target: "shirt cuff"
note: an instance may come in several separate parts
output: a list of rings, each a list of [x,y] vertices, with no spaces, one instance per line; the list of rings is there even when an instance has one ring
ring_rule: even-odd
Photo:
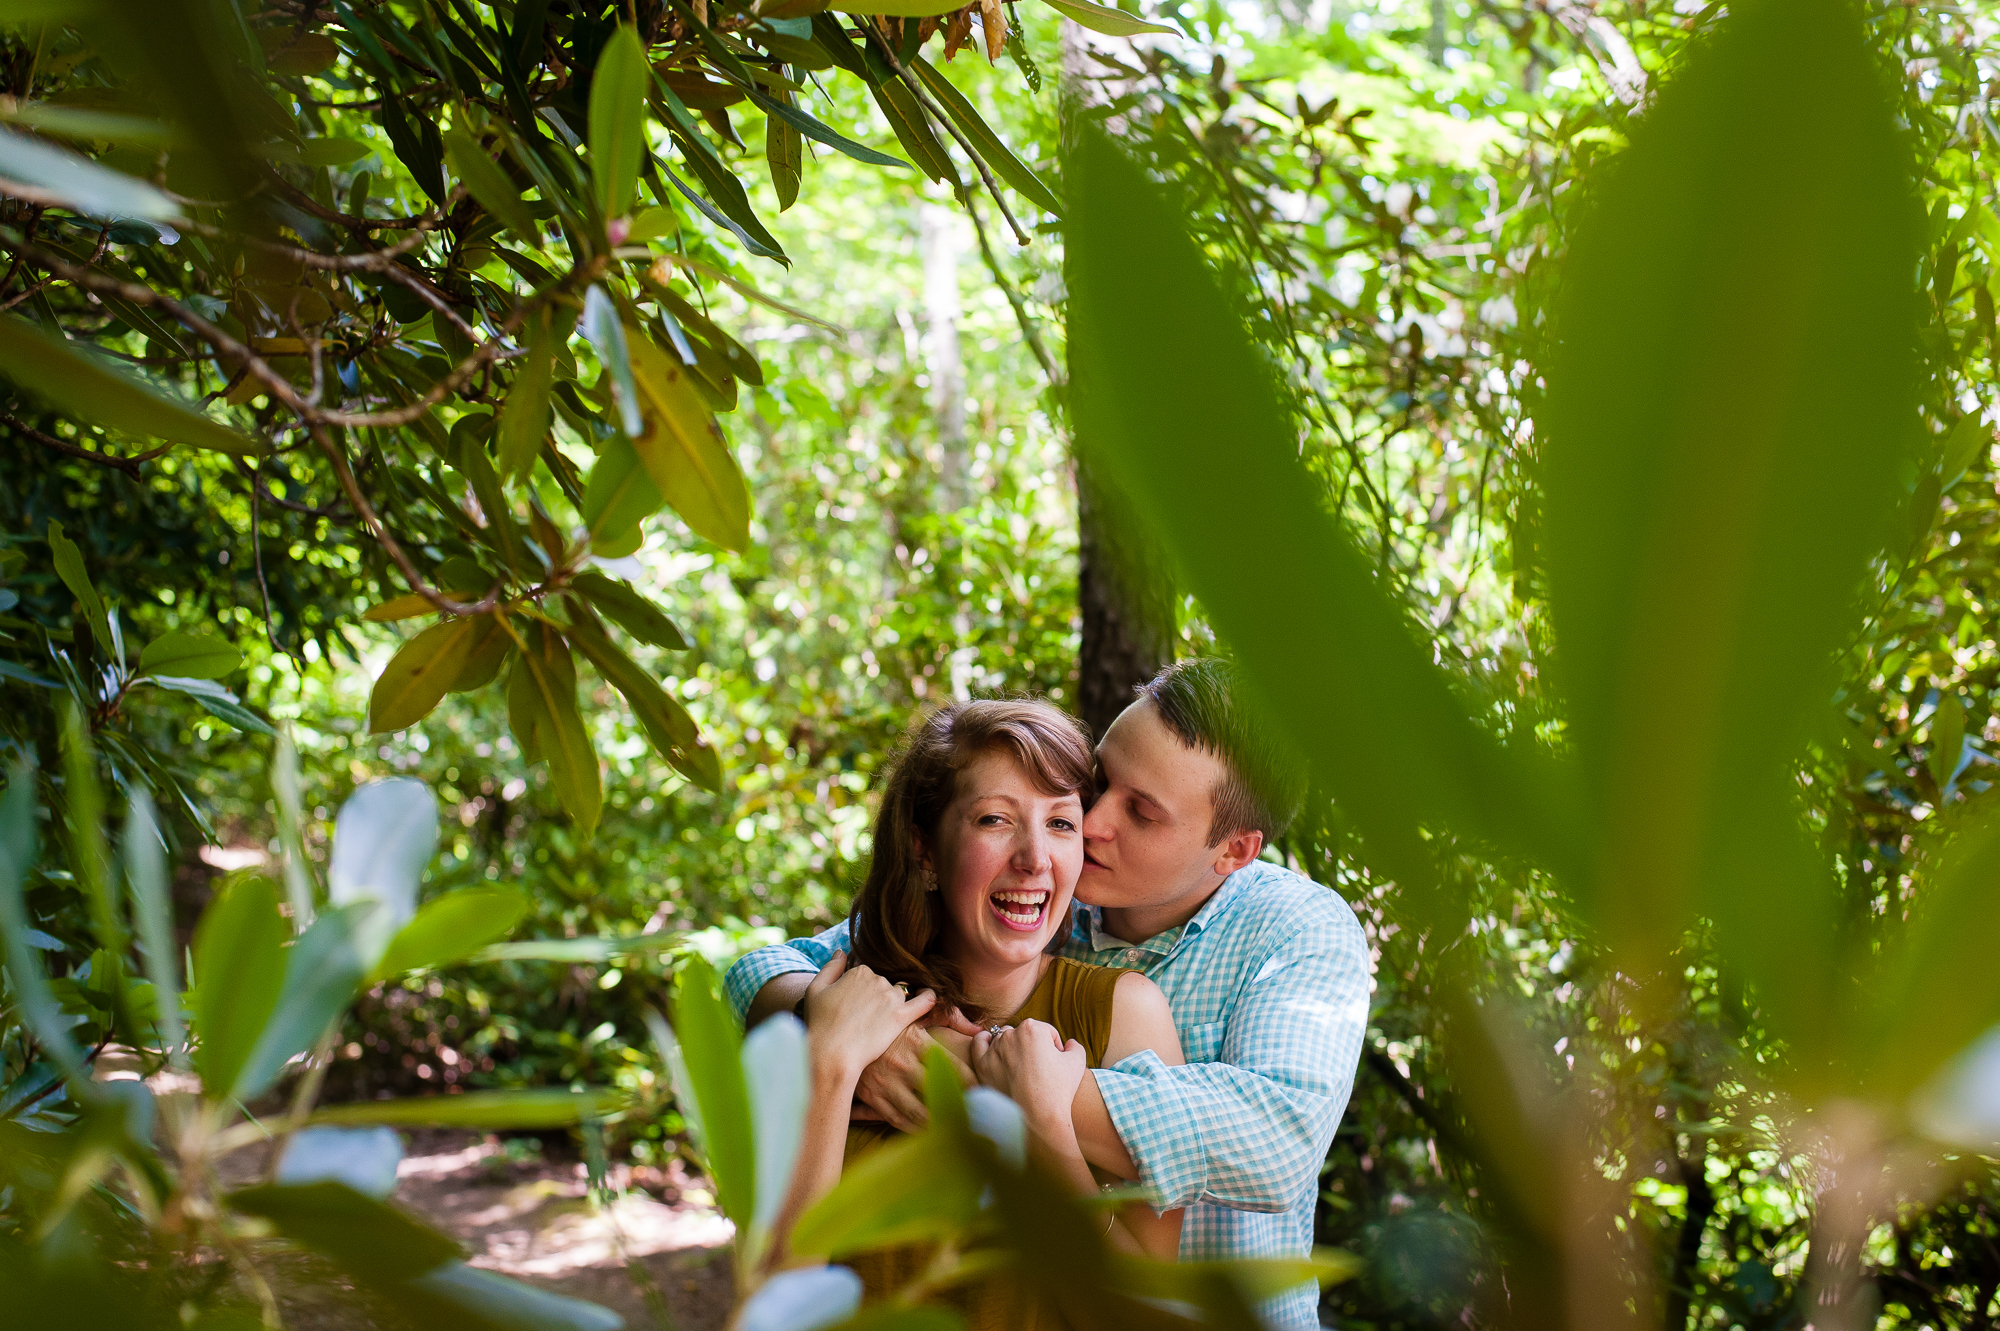
[[[727,997],[740,1024],[746,1021],[750,1006],[765,984],[779,976],[798,972],[816,973],[819,968],[796,948],[786,945],[775,945],[753,951],[734,964],[725,975],[724,984]]]
[[[1200,1198],[1206,1183],[1205,1152],[1200,1123],[1184,1109],[1182,1093],[1169,1074],[1169,1068],[1155,1051],[1148,1049],[1134,1053],[1112,1067],[1093,1071],[1112,1124],[1140,1172],[1140,1183],[1154,1209],[1162,1211],[1188,1205]]]

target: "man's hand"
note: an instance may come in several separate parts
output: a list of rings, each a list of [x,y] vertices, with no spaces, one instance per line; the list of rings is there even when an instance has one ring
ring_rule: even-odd
[[[922,1097],[925,1054],[933,1044],[943,1047],[956,1064],[962,1085],[971,1086],[975,1080],[970,1064],[972,1037],[978,1030],[953,1007],[945,1009],[936,1027],[913,1026],[899,1037],[880,1058],[865,1069],[857,1086],[854,1118],[858,1121],[883,1121],[904,1132],[914,1132],[926,1124],[929,1116]]]

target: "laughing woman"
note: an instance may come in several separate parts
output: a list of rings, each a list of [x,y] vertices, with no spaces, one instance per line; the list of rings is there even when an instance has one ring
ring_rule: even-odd
[[[880,1145],[894,1130],[848,1119],[858,1077],[913,1022],[928,1021],[954,1007],[977,1025],[1003,1031],[997,1039],[1047,1042],[1063,1053],[1033,1060],[1044,1072],[1015,1086],[1039,1158],[1084,1194],[1100,1186],[1081,1153],[1071,1119],[1071,1100],[1086,1067],[1107,1066],[1147,1048],[1172,1065],[1184,1061],[1166,1000],[1139,972],[1089,966],[1053,955],[1069,935],[1072,897],[1083,864],[1083,798],[1093,775],[1090,745],[1078,722],[1059,709],[1040,701],[996,700],[948,705],[916,726],[888,782],[874,830],[874,859],[851,916],[855,956],[837,956],[814,981],[805,998],[814,1080],[813,1099],[788,1210],[792,1219],[833,1187],[845,1163]],[[1160,1217],[1135,1205],[1113,1225],[1119,1247],[1172,1260],[1178,1243],[1179,1212]],[[879,1296],[916,1272],[922,1254],[891,1252],[856,1263],[872,1295]],[[967,1311],[974,1327],[1020,1325],[998,1289],[974,1293]]]

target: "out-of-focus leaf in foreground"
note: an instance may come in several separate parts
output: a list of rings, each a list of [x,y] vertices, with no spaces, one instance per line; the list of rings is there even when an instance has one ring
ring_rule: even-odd
[[[1725,957],[1751,982],[1774,1030],[1809,1044],[1833,1012],[1832,896],[1799,828],[1789,795],[1790,767],[1831,691],[1830,660],[1853,623],[1866,561],[1886,540],[1901,494],[1897,465],[1916,435],[1913,289],[1920,216],[1912,196],[1913,162],[1899,143],[1886,83],[1853,7],[1806,0],[1761,0],[1736,7],[1658,95],[1577,228],[1556,304],[1557,349],[1541,433],[1552,605],[1563,685],[1598,840],[1582,896],[1628,965],[1651,972],[1699,916],[1714,921]]]
[[[1063,175],[1071,191],[1066,253],[1074,420],[1084,460],[1151,528],[1248,672],[1254,695],[1278,716],[1388,869],[1412,883],[1429,874],[1418,827],[1443,824],[1555,864],[1566,861],[1571,838],[1546,764],[1503,746],[1474,722],[1318,496],[1320,487],[1301,463],[1295,434],[1243,328],[1178,220],[1182,211],[1093,125],[1081,125]]]

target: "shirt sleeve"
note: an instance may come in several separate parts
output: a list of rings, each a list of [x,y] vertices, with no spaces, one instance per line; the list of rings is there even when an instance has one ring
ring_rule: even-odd
[[[1266,958],[1232,1012],[1216,1061],[1170,1067],[1148,1049],[1094,1073],[1114,1126],[1136,1163],[1153,1206],[1162,1210],[1203,1202],[1245,1211],[1283,1212],[1315,1183],[1350,1094],[1367,1023],[1370,961],[1358,924],[1343,906],[1337,918],[1309,924]]]
[[[849,950],[849,930],[847,920],[811,938],[790,940],[786,943],[757,949],[738,960],[725,975],[725,990],[739,1023],[745,1021],[751,1004],[767,982],[783,974],[818,971],[831,959],[835,951]]]

